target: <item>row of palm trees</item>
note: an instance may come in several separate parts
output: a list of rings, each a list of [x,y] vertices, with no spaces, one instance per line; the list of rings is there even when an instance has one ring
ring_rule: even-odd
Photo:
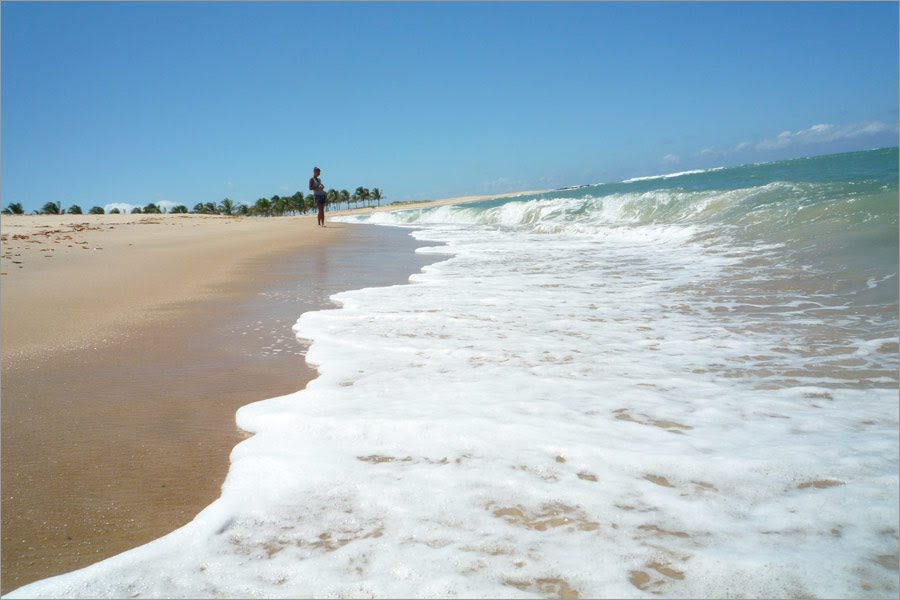
[[[291,196],[283,196],[275,195],[270,198],[261,197],[255,203],[248,205],[226,198],[219,203],[208,202],[196,204],[191,211],[184,205],[178,205],[168,210],[169,213],[213,214],[239,216],[261,216],[265,217],[304,214],[315,209],[315,200],[312,194],[304,195],[299,191]],[[378,188],[357,187],[353,194],[346,190],[329,189],[326,193],[326,210],[339,210],[342,204],[346,203],[346,209],[350,209],[351,201],[357,209],[360,203],[367,207],[375,203],[379,206],[385,195]],[[47,202],[40,211],[35,211],[34,214],[84,214],[80,205],[73,205],[64,211],[61,202]],[[136,207],[131,210],[131,214],[161,214],[167,212],[165,208],[152,203],[142,207]],[[25,214],[21,203],[10,203],[0,213],[5,214]],[[105,214],[105,209],[94,205],[87,214]],[[119,214],[123,212],[114,207],[109,214]]]

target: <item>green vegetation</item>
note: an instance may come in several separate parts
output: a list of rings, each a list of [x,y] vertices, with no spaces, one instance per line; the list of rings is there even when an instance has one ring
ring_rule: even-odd
[[[47,202],[43,207],[40,214],[61,214],[62,212],[61,202]]]
[[[190,210],[184,205],[175,206],[168,211],[171,214],[210,214],[215,215],[268,217],[303,214],[315,211],[315,203],[313,194],[304,195],[299,191],[291,196],[283,196],[275,195],[270,198],[262,197],[249,206],[226,198],[217,204],[212,202],[198,203]],[[329,189],[326,194],[326,211],[340,210],[345,203],[346,209],[355,208],[363,207],[380,206],[385,197],[379,188],[358,187],[353,194],[346,190]],[[83,214],[80,206],[74,205],[64,211],[61,202],[47,202],[37,214]],[[131,210],[131,214],[161,214],[167,211],[156,204],[150,203],[143,207],[136,207]],[[2,214],[25,214],[21,203],[11,203],[2,210]],[[105,209],[95,205],[89,210],[89,214],[105,214]],[[108,214],[121,214],[122,210],[115,208],[110,210]]]

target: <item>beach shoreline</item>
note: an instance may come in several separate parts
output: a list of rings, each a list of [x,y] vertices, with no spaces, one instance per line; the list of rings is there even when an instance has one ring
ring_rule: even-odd
[[[345,289],[401,283],[430,260],[414,254],[417,244],[403,230],[334,223],[315,228],[313,216],[255,218],[200,215],[145,215],[36,215],[3,217],[0,287],[2,318],[2,594],[33,581],[75,570],[162,536],[185,524],[216,498],[228,470],[230,449],[248,436],[235,425],[234,414],[241,405],[301,390],[317,373],[302,360],[306,348],[291,335],[291,326],[303,311],[330,307],[328,295]],[[335,211],[330,216],[476,201],[490,197],[466,197],[432,202]],[[299,283],[310,289],[284,295],[280,290]],[[301,305],[278,298],[303,296]]]

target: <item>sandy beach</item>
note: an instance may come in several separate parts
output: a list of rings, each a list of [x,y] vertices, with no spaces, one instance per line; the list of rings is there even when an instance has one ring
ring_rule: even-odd
[[[0,287],[2,331],[2,594],[37,579],[74,570],[157,538],[186,523],[217,497],[228,468],[230,451],[246,435],[234,425],[234,412],[243,404],[300,390],[316,374],[303,361],[304,349],[289,329],[301,312],[328,306],[327,295],[346,289],[400,283],[429,261],[412,253],[416,243],[402,232],[336,223],[317,228],[314,215],[265,219],[194,215],[33,215],[3,217]],[[295,286],[303,285],[302,301],[283,301],[279,286]],[[476,201],[483,195],[426,203],[434,205]],[[397,209],[398,205],[329,213],[338,214]]]

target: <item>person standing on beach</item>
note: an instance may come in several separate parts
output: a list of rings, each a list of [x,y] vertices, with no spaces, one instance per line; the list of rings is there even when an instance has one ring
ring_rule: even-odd
[[[309,181],[309,189],[313,191],[314,197],[318,212],[317,223],[320,226],[324,227],[325,217],[324,212],[325,214],[326,193],[323,185],[320,179],[320,171],[319,167],[314,167],[313,176]]]

